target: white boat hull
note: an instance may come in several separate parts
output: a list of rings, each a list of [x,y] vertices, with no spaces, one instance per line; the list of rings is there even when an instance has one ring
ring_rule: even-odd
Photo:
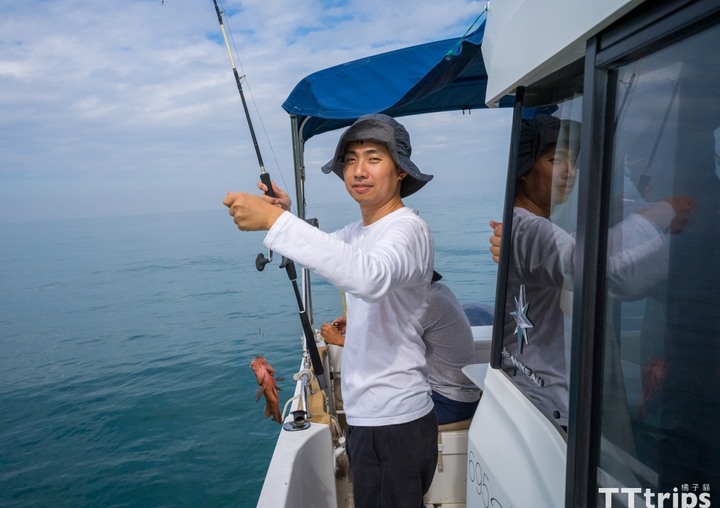
[[[329,425],[311,423],[309,428],[301,431],[281,431],[275,449],[258,502],[259,507],[277,508],[281,507],[292,508],[327,507],[337,506],[337,491],[335,481],[335,467],[333,453],[333,445]]]

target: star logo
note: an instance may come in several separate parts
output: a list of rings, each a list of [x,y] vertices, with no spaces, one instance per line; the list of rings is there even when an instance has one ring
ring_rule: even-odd
[[[523,350],[523,342],[528,345],[528,334],[527,330],[535,327],[527,316],[529,305],[526,301],[525,288],[524,284],[520,286],[520,292],[519,297],[514,297],[516,307],[515,311],[510,312],[511,316],[515,319],[516,323],[515,333],[518,337],[518,354],[522,354]]]

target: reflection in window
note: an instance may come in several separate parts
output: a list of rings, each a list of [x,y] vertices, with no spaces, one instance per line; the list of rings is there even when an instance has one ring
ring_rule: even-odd
[[[610,218],[608,237],[606,316],[604,347],[601,457],[598,485],[648,489],[654,493],[693,492],[697,495],[713,486],[720,490],[720,441],[717,430],[720,419],[720,205],[720,175],[716,165],[720,111],[720,59],[706,49],[720,46],[720,29],[716,27],[618,69]]]
[[[580,116],[581,98],[563,104],[553,115],[538,115],[522,122],[512,228],[511,249],[505,309],[506,316],[503,335],[502,368],[534,403],[552,420],[562,427],[567,427],[573,259],[575,247],[575,207],[574,202],[580,130],[580,123],[569,118]]]

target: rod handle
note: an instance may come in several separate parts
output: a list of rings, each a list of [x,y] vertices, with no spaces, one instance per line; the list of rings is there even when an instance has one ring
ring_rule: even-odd
[[[267,187],[267,191],[264,193],[268,196],[272,197],[276,197],[276,195],[274,191],[273,190],[271,182],[270,174],[266,172],[261,172],[260,177],[261,180],[263,184]]]

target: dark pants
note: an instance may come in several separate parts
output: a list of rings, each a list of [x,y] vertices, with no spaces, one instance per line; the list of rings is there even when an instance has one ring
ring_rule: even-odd
[[[462,402],[453,400],[433,391],[431,395],[434,403],[437,419],[439,425],[465,420],[473,417],[479,401],[471,402]]]
[[[353,478],[354,503],[356,508],[417,508],[423,505],[422,497],[428,490],[432,481],[437,463],[438,447],[438,426],[434,411],[427,415],[410,423],[375,427],[348,426],[347,435],[347,451]]]

